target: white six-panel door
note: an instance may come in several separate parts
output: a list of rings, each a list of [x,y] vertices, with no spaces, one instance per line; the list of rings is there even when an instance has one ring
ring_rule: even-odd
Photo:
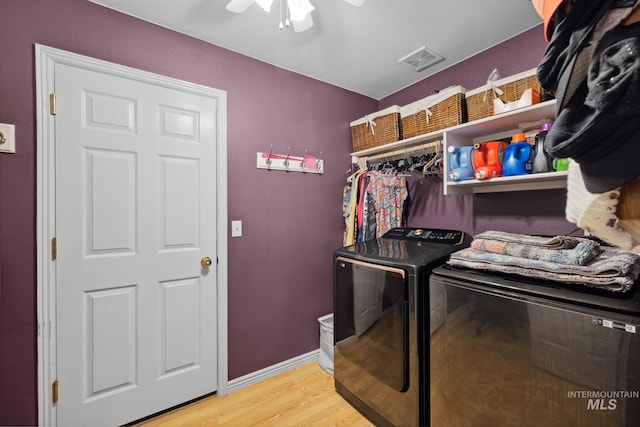
[[[56,114],[55,119],[55,233],[57,241],[56,280],[56,355],[59,396],[57,407],[57,425],[120,425],[214,391],[217,383],[216,273],[216,99],[162,86],[57,63],[55,69]],[[207,256],[212,260],[211,268],[203,268],[200,261]]]

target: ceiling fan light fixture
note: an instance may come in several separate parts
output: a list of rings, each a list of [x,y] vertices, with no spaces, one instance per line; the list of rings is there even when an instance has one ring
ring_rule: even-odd
[[[315,9],[313,5],[307,0],[287,0],[287,4],[289,11],[291,21],[304,21],[306,16],[311,13]]]
[[[313,21],[311,13],[316,8],[307,0],[280,0],[280,17],[279,28],[282,30],[292,24],[294,28],[295,32],[301,32],[310,29],[313,25]],[[244,13],[254,2],[269,14],[274,0],[230,0],[226,6],[227,10],[234,13]],[[365,0],[343,0],[357,7],[362,5]],[[284,5],[286,3],[286,12],[285,14]]]
[[[423,46],[418,49],[399,59],[398,62],[405,63],[412,67],[418,72],[430,67],[443,60],[445,60],[443,56],[430,50],[425,47],[427,46]]]
[[[313,27],[313,23],[312,14],[308,13],[303,21],[294,21],[292,22],[293,26],[295,32],[302,32],[307,30]]]

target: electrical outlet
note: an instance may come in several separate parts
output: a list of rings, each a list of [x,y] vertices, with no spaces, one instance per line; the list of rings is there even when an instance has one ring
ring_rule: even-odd
[[[11,124],[0,123],[0,153],[15,153],[15,125]]]
[[[240,220],[233,220],[231,223],[231,237],[241,237],[242,235],[242,221]]]

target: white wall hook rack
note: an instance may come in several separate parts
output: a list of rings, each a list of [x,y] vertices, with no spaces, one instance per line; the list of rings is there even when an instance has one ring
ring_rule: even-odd
[[[279,154],[275,154],[271,151],[267,153],[259,152],[257,154],[257,168],[260,169],[275,170],[307,173],[320,174],[324,174],[324,160],[321,159],[322,151],[318,157],[307,155],[307,150],[302,157],[293,156],[289,155],[291,150],[290,146],[286,155]]]

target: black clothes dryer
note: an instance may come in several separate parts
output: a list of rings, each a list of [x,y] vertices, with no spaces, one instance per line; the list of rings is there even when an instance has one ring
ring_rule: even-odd
[[[424,228],[394,228],[382,237],[342,248],[334,252],[334,374],[336,391],[376,425],[423,426],[429,423],[429,341],[431,317],[429,311],[429,277],[433,268],[445,262],[450,254],[469,245],[472,238],[462,231]],[[443,310],[433,310],[437,314]]]

